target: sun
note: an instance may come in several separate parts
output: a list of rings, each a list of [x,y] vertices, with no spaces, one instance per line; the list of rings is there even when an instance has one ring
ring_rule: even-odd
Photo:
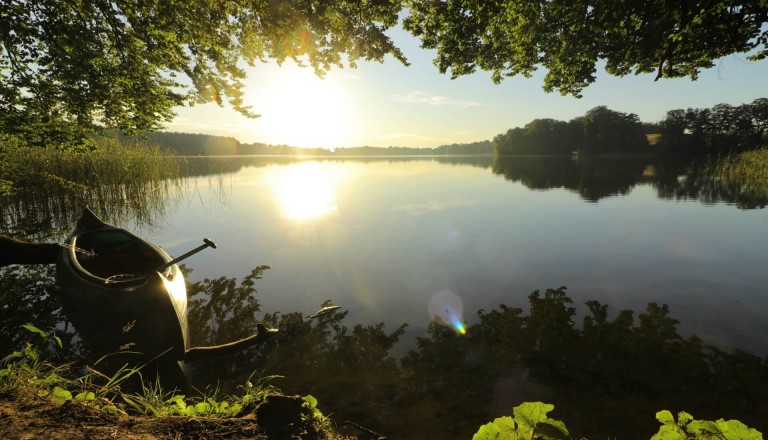
[[[317,77],[311,69],[295,67],[285,67],[280,69],[280,75],[270,80],[254,98],[253,110],[262,115],[257,122],[266,143],[287,145],[310,148],[336,148],[355,138],[357,131],[351,100],[339,81],[328,76],[321,78]]]
[[[335,199],[338,176],[321,164],[313,162],[303,162],[303,163],[273,168],[269,179],[278,203],[282,209],[283,214],[286,218],[294,220],[307,220],[319,218],[336,211],[337,207]]]

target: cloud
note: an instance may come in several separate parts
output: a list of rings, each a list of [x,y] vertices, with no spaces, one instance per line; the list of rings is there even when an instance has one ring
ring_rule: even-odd
[[[392,95],[395,101],[417,104],[425,104],[435,106],[446,106],[463,108],[479,106],[483,104],[477,101],[464,100],[438,95],[430,95],[424,92],[418,91],[410,91],[403,95],[399,94]]]

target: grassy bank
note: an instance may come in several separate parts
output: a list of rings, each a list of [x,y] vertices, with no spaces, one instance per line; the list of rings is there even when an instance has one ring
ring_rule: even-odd
[[[80,438],[84,434],[89,438],[159,439],[164,438],[216,438],[222,436],[232,439],[296,438],[342,440],[346,438],[332,433],[332,424],[317,407],[314,397],[284,396],[266,380],[245,383],[240,395],[220,395],[215,391],[193,398],[164,391],[159,384],[143,385],[138,393],[125,392],[127,382],[141,377],[140,370],[124,368],[109,376],[89,367],[80,376],[72,365],[58,365],[45,359],[61,347],[61,340],[53,334],[49,334],[29,325],[24,325],[34,341],[0,360],[0,435],[9,438]]]

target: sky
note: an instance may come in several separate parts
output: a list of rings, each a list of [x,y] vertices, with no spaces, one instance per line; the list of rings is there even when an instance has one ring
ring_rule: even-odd
[[[261,64],[247,70],[245,100],[261,118],[249,119],[228,108],[210,104],[176,108],[177,117],[164,128],[168,131],[231,136],[244,143],[286,144],[295,146],[328,148],[366,146],[386,147],[393,146],[432,148],[442,145],[487,140],[512,128],[522,126],[537,118],[551,118],[566,121],[582,115],[596,106],[605,105],[611,110],[637,114],[642,122],[659,122],[669,110],[683,108],[708,108],[721,103],[740,105],[768,95],[768,61],[749,62],[743,54],[729,56],[718,60],[716,67],[700,72],[697,82],[686,78],[654,80],[654,74],[612,77],[598,64],[597,80],[583,91],[582,99],[544,92],[542,88],[545,72],[542,68],[531,78],[517,77],[507,78],[499,85],[492,83],[489,73],[481,71],[452,80],[449,75],[440,74],[432,62],[436,52],[420,48],[419,41],[401,28],[388,32],[412,65],[406,67],[389,55],[384,63],[359,62],[357,68],[333,69],[321,80],[308,68],[301,68],[289,61],[280,66],[273,62]]]

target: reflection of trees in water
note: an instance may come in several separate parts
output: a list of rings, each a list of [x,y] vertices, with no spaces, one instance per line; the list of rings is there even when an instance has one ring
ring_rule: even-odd
[[[704,344],[697,337],[682,338],[668,308],[651,302],[636,318],[631,310],[609,315],[608,306],[590,300],[581,325],[574,325],[576,311],[564,288],[531,293],[529,311],[507,306],[478,311],[478,321],[462,336],[446,326],[434,322],[404,358],[397,360],[389,353],[404,335],[405,325],[388,331],[384,324],[344,326],[348,312],[335,312],[310,321],[300,313],[264,314],[263,321],[281,331],[265,344],[230,356],[193,363],[192,385],[202,389],[220,386],[223,391],[234,392],[255,372],[257,376],[282,375],[273,383],[289,394],[313,394],[340,425],[346,419],[397,439],[470,438],[480,425],[495,417],[510,414],[511,408],[524,401],[546,401],[556,405],[553,416],[564,421],[575,437],[649,438],[659,428],[653,414],[660,409],[685,410],[702,419],[735,418],[764,433],[768,427],[764,414],[768,413],[768,361],[741,351],[726,352]],[[0,272],[0,345],[5,353],[19,348],[28,335],[19,327],[30,322],[45,330],[55,328],[64,341],[64,350],[58,354],[61,361],[79,360],[84,351],[59,308],[55,285],[49,269],[26,269],[11,265]],[[266,267],[258,267],[241,281],[224,277],[190,284],[190,317],[194,346],[232,341],[254,332],[260,307],[254,286]]]
[[[415,347],[399,362],[388,354],[404,333],[405,325],[388,332],[383,324],[344,326],[347,312],[337,312],[309,322],[301,313],[265,314],[264,321],[281,331],[263,347],[254,348],[229,357],[194,364],[194,383],[197,387],[219,383],[230,391],[247,380],[251,373],[285,376],[274,382],[287,393],[314,394],[339,423],[347,419],[397,439],[443,438],[470,438],[479,426],[492,417],[509,414],[512,407],[523,401],[542,400],[556,404],[555,414],[576,436],[594,438],[606,436],[649,438],[658,429],[654,414],[660,409],[685,410],[702,419],[735,418],[765,432],[768,388],[768,362],[743,352],[728,353],[702,343],[697,337],[685,339],[676,332],[678,321],[670,317],[668,307],[652,303],[635,319],[632,311],[622,311],[610,320],[607,306],[593,301],[586,303],[589,311],[581,326],[573,325],[576,313],[563,287],[530,294],[530,311],[504,306],[488,311],[478,311],[479,322],[469,328],[465,337],[447,327],[432,322],[427,337],[418,339]],[[253,313],[258,311],[252,276],[239,286],[226,277],[195,287],[207,289],[190,293],[208,301],[193,302],[193,327],[204,328],[195,344],[207,344],[246,336],[256,328]],[[200,313],[196,309],[232,311],[232,315]]]
[[[63,187],[28,190],[12,197],[0,198],[0,233],[38,241],[59,240],[70,232],[85,207],[89,207],[101,218],[111,224],[119,225],[131,222],[141,229],[146,229],[156,224],[166,211],[183,194],[184,188],[181,181],[173,180],[162,180],[154,182],[97,185],[93,187]]]
[[[708,172],[703,165],[694,165],[687,168],[685,172],[674,176],[668,176],[667,180],[655,184],[660,198],[679,200],[694,199],[706,204],[712,204],[723,202],[735,205],[741,209],[753,209],[764,208],[768,203],[768,188],[765,183],[756,182],[747,184],[740,182],[731,182],[719,179]]]
[[[530,189],[540,189],[565,188],[576,192],[586,200],[595,202],[605,197],[628,193],[638,182],[647,162],[643,159],[613,159],[585,158],[573,159],[569,157],[553,156],[555,157],[528,157],[498,158],[493,162],[492,171],[496,174],[502,175],[508,180],[519,181]]]
[[[564,188],[578,193],[585,201],[596,202],[605,197],[628,194],[636,185],[649,184],[656,188],[659,199],[696,200],[706,204],[711,204],[723,202],[733,204],[743,209],[764,208],[768,203],[768,190],[763,183],[746,184],[729,182],[715,177],[701,158],[615,158],[581,157],[577,159],[562,157],[522,157],[497,157],[492,164],[492,173],[502,175],[508,180],[521,183],[531,189]]]
[[[28,267],[13,265],[0,269],[0,330],[0,358],[22,347],[24,342],[30,340],[30,334],[20,326],[27,324],[31,324],[45,330],[56,329],[56,335],[62,339],[64,348],[55,354],[63,363],[78,360],[87,353],[64,315],[58,300],[58,287],[54,280],[54,266],[32,266]]]

